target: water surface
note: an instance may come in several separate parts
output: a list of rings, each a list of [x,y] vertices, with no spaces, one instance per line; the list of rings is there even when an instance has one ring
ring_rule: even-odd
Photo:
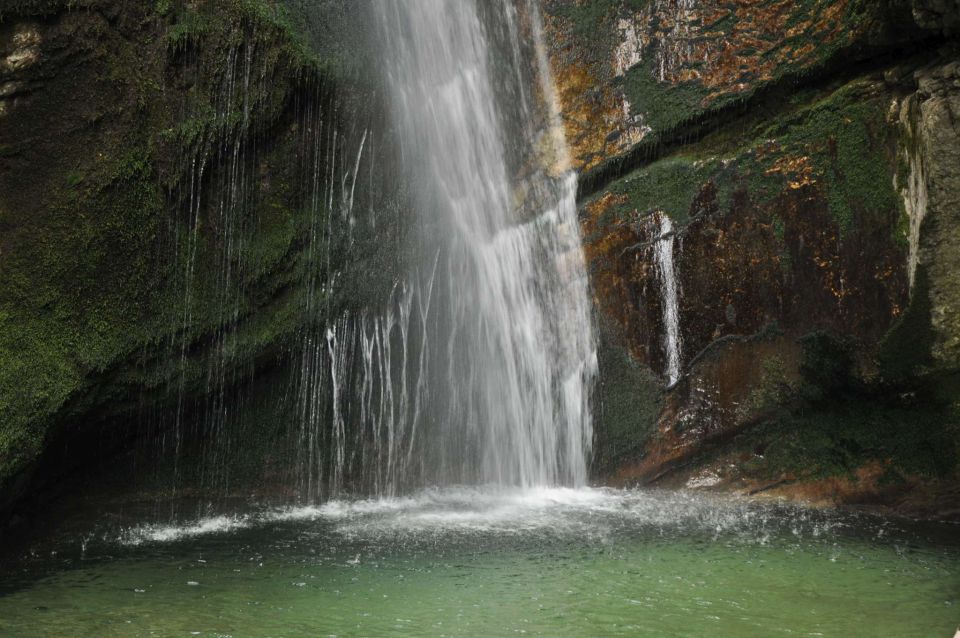
[[[329,503],[317,508],[263,509],[242,515],[217,516],[181,524],[116,527],[105,523],[79,538],[66,538],[5,570],[0,598],[0,636],[277,636],[366,635],[459,636],[528,634],[554,636],[949,636],[960,618],[960,554],[954,526],[917,526],[875,518],[681,493],[585,489],[512,491],[462,488],[425,491],[406,498]]]

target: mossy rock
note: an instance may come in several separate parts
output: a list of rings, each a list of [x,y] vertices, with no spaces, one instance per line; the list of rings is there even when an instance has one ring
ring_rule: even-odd
[[[352,273],[344,243],[363,232],[320,222],[309,195],[315,161],[347,151],[350,135],[331,135],[346,117],[367,117],[375,107],[363,86],[346,77],[339,47],[313,48],[307,29],[323,28],[324,16],[343,16],[342,3],[324,3],[307,15],[304,4],[247,1],[185,3],[178,0],[121,4],[91,0],[36,2],[27,0],[0,14],[0,49],[26,40],[37,49],[31,63],[9,70],[10,80],[25,88],[6,99],[0,120],[6,130],[0,175],[0,508],[19,494],[24,482],[12,480],[31,467],[52,439],[99,424],[129,418],[148,405],[177,406],[178,396],[195,397],[210,392],[212,370],[240,371],[276,365],[294,345],[302,326],[323,321],[323,314],[307,311],[307,280],[336,268]],[[383,201],[393,195],[388,186],[368,195]],[[313,306],[338,313],[344,300]],[[317,254],[310,237],[335,253]],[[230,371],[218,387],[239,376]]]

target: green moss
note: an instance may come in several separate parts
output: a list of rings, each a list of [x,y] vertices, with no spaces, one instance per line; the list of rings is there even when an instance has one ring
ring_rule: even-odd
[[[677,155],[651,165],[646,169],[636,172],[611,186],[610,193],[624,197],[624,201],[610,209],[610,214],[615,215],[617,219],[629,219],[635,210],[641,216],[657,211],[662,211],[676,222],[683,223],[688,221],[691,205],[706,182],[720,179],[723,170],[719,162],[713,161],[700,162],[685,156]]]
[[[153,32],[118,33],[96,24],[91,41],[69,34],[69,45],[100,51],[81,67],[78,81],[104,88],[83,104],[91,116],[57,144],[57,160],[29,170],[32,180],[47,186],[41,200],[26,195],[33,182],[5,182],[0,199],[6,242],[0,278],[0,487],[35,459],[55,430],[78,427],[96,413],[98,419],[119,416],[141,401],[169,402],[176,389],[202,394],[212,365],[242,370],[290,345],[303,321],[304,239],[309,212],[297,187],[300,134],[291,123],[291,97],[298,91],[315,100],[325,65],[295,37],[284,13],[254,1],[223,3],[161,2],[128,10],[148,14]],[[256,196],[245,199],[232,231],[219,227],[213,185],[219,148],[239,140],[244,154],[258,148]],[[226,94],[224,79],[229,51],[251,50],[253,78],[247,96]],[[71,92],[73,75],[60,73],[32,107],[53,120],[76,117],[69,104],[55,97],[61,84]],[[186,174],[192,160],[207,163],[198,222],[194,231]],[[236,281],[224,285],[224,263],[230,263]],[[24,11],[40,11],[40,3],[20,3]],[[237,108],[217,112],[217,106],[232,101]],[[226,231],[237,249],[226,253]],[[242,116],[243,97],[247,97],[248,117]],[[66,4],[49,3],[51,10],[63,10]],[[188,277],[188,255],[196,261]]]
[[[853,355],[856,347],[846,338],[825,332],[816,332],[801,337],[799,341],[802,349],[802,358],[799,368],[804,383],[802,392],[807,400],[814,402],[822,401],[843,394],[851,389],[855,382]]]
[[[785,361],[779,356],[774,355],[764,359],[761,365],[762,371],[760,380],[753,389],[745,402],[738,409],[738,419],[753,419],[759,414],[765,414],[778,410],[784,405],[789,403],[798,393],[798,385],[788,373],[788,367]]]
[[[45,15],[64,10],[72,10],[89,4],[89,0],[8,0],[7,2],[0,4],[0,24],[13,16],[24,15]]]
[[[918,265],[909,305],[880,343],[879,360],[883,378],[891,382],[901,382],[922,373],[933,364],[932,349],[936,336],[931,320],[931,304],[929,292],[929,279],[926,269],[923,265]]]
[[[887,100],[876,96],[871,82],[852,82],[815,104],[796,119],[781,124],[774,129],[786,149],[804,153],[812,158],[819,178],[826,182],[826,191],[830,209],[842,232],[850,232],[856,223],[866,220],[887,219],[899,210],[900,200],[892,185],[892,175],[894,171],[896,130],[886,123]]]
[[[174,23],[165,35],[167,45],[171,51],[176,52],[187,49],[196,40],[211,32],[212,23],[203,15],[195,11],[181,9],[177,14]],[[158,9],[158,13],[165,15],[170,11],[168,2],[165,10]]]
[[[609,59],[607,52],[611,51],[615,43],[615,20],[618,10],[614,3],[605,1],[581,2],[568,2],[553,0],[547,0],[545,9],[550,14],[566,21],[570,26],[570,35],[583,51],[589,62],[603,64],[607,63]],[[647,1],[629,0],[632,5],[642,4]]]
[[[736,447],[762,451],[762,459],[756,459],[747,469],[759,478],[773,479],[786,475],[809,480],[837,476],[849,476],[865,464],[872,461],[889,462],[891,472],[923,476],[930,479],[949,478],[955,472],[957,450],[955,433],[956,421],[940,407],[892,405],[890,401],[871,396],[838,401],[825,410],[803,410],[781,416],[740,437],[736,443]]]
[[[810,183],[822,190],[842,237],[861,227],[881,227],[901,219],[902,201],[893,187],[892,176],[896,163],[896,129],[885,121],[888,101],[869,81],[854,81],[835,90],[805,92],[776,100],[772,104],[705,137],[702,141],[688,145],[610,184],[607,191],[622,197],[622,203],[610,208],[611,219],[629,220],[634,210],[641,215],[659,209],[681,224],[687,222],[693,202],[707,183],[716,188],[718,206],[725,211],[735,191],[744,191],[754,203],[767,206],[796,183]],[[786,227],[775,220],[775,229],[782,244]],[[902,239],[898,234],[896,244],[902,247]],[[809,175],[800,172],[809,167]]]
[[[656,431],[657,419],[663,403],[661,384],[649,369],[632,360],[618,344],[618,339],[602,321],[600,328],[599,362],[603,373],[599,380],[595,410],[597,434],[595,438],[592,473],[596,475],[609,475],[624,463],[637,459],[642,456],[644,448]]]
[[[84,180],[84,176],[79,173],[75,172],[68,175],[66,180],[68,187],[75,187],[81,184]]]
[[[623,79],[623,91],[631,106],[631,114],[640,114],[643,118],[643,123],[651,127],[656,134],[665,133],[702,114],[704,110],[703,104],[709,93],[702,85],[694,82],[685,82],[675,85],[665,85],[658,80],[655,74],[655,59],[649,55],[643,62],[628,70]]]
[[[929,377],[920,383],[901,378],[899,383],[868,384],[857,379],[853,361],[854,347],[849,341],[824,333],[815,333],[800,339],[803,350],[800,385],[782,384],[770,407],[794,406],[788,409],[781,407],[777,416],[739,436],[725,451],[738,450],[760,451],[761,458],[755,458],[743,468],[755,478],[773,479],[788,475],[804,480],[849,475],[869,462],[887,463],[887,481],[894,481],[903,475],[914,475],[932,479],[952,478],[957,471],[960,440],[960,413],[956,410],[956,380]]]

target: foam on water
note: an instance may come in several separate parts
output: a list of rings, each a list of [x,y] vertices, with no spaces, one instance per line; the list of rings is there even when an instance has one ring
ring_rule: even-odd
[[[250,526],[254,520],[248,516],[213,516],[204,518],[184,524],[173,524],[159,525],[151,524],[137,526],[123,531],[119,538],[120,544],[136,546],[146,543],[167,543],[200,536],[222,534]]]
[[[243,529],[279,523],[317,523],[336,533],[352,539],[380,540],[480,533],[500,535],[535,533],[555,536],[604,535],[616,530],[630,530],[661,535],[665,533],[688,533],[735,534],[764,542],[773,535],[816,536],[841,524],[840,519],[820,511],[689,491],[619,490],[604,488],[507,488],[492,485],[476,487],[429,488],[404,497],[332,501],[316,506],[265,509],[238,516],[214,516],[182,524],[140,526],[125,530],[118,539],[122,544],[167,543],[206,535],[229,534]]]

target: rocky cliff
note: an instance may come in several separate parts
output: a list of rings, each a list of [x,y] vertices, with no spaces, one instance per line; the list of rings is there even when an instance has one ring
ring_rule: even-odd
[[[952,0],[541,0],[565,123],[580,178],[581,218],[602,340],[594,473],[599,482],[713,487],[843,502],[878,502],[927,513],[957,509],[960,305],[960,221],[960,8]],[[255,448],[294,459],[297,450],[273,443],[296,403],[298,359],[308,344],[323,355],[323,326],[350,306],[374,305],[387,295],[404,256],[401,247],[403,193],[383,155],[381,110],[350,38],[353,14],[343,2],[15,0],[0,7],[0,509],[76,466],[138,444],[168,452],[199,445],[198,456],[246,472],[224,454]],[[233,430],[230,446],[209,443]],[[274,472],[268,458],[256,472]]]
[[[366,281],[361,293],[376,294],[376,274],[388,270],[393,256],[369,249],[366,219],[352,212],[385,198],[366,157],[356,151],[377,121],[370,94],[355,74],[355,57],[340,54],[346,12],[340,3],[322,3],[306,14],[297,2],[139,2],[18,0],[0,10],[0,508],[68,468],[136,440],[159,436],[160,445],[179,447],[190,431],[213,437],[261,373],[292,357],[305,330],[352,303],[362,303],[363,294],[349,289],[356,276]],[[390,241],[391,225],[380,224],[378,241]],[[355,187],[362,171],[365,186]]]
[[[627,2],[543,1],[567,130],[581,173],[581,218],[603,340],[596,471],[614,482],[722,487],[796,494],[832,502],[884,501],[908,509],[955,509],[959,435],[956,398],[958,321],[955,235],[960,182],[958,9],[955,3],[835,0],[642,0]],[[680,362],[678,379],[670,378],[673,360]]]

